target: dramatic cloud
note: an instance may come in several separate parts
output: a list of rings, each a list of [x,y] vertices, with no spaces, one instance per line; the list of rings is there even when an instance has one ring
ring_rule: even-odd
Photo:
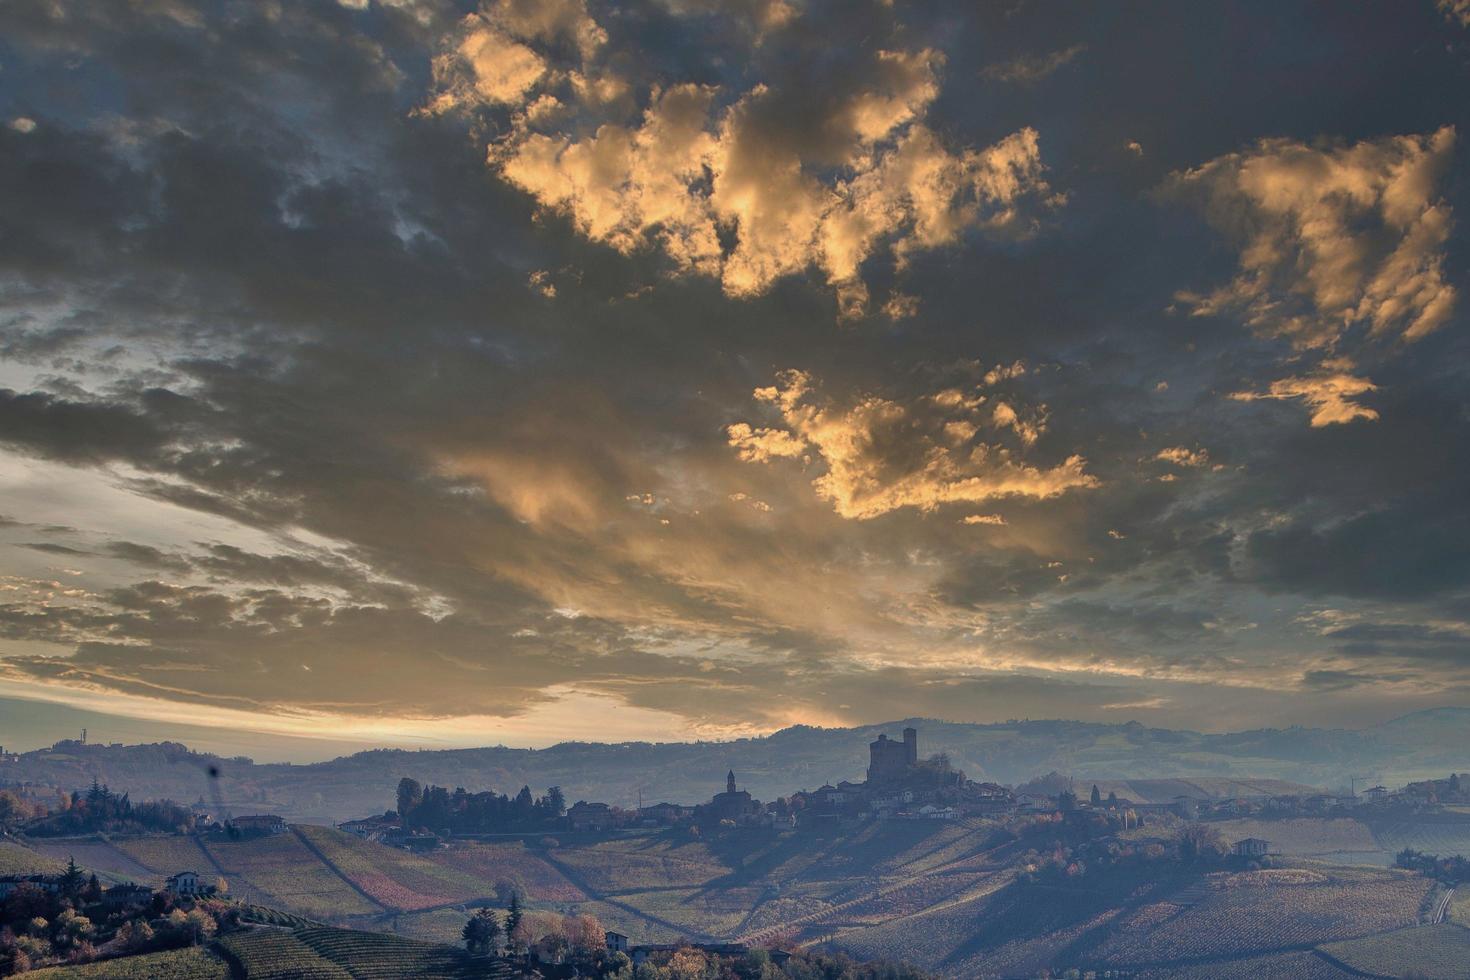
[[[1372,334],[1417,340],[1447,323],[1457,292],[1444,276],[1444,249],[1451,225],[1450,207],[1439,195],[1439,180],[1448,166],[1457,137],[1453,126],[1429,134],[1323,147],[1282,139],[1263,140],[1250,151],[1223,156],[1174,178],[1173,192],[1201,200],[1212,223],[1240,243],[1240,272],[1229,284],[1204,295],[1181,291],[1177,298],[1197,315],[1239,313],[1255,330],[1288,338],[1300,347],[1331,348],[1354,324],[1364,323]]]
[[[1464,37],[1452,6],[1362,3],[1348,17],[1314,17],[1268,2],[1190,9],[1186,31],[1176,5],[902,5],[873,0],[304,0],[298,3],[13,0],[0,6],[0,557],[0,693],[116,704],[166,717],[257,718],[279,731],[448,732],[463,742],[554,741],[572,731],[664,739],[931,715],[970,720],[1062,716],[1229,728],[1296,721],[1349,725],[1466,696],[1470,598],[1466,290]],[[1264,38],[1251,72],[1240,72],[1236,37]]]
[[[531,195],[545,211],[567,215],[582,235],[628,254],[657,247],[678,273],[715,277],[731,297],[760,296],[782,278],[818,269],[836,291],[842,317],[861,316],[869,300],[861,266],[882,245],[901,266],[914,253],[953,244],[971,228],[1014,236],[1028,234],[1036,219],[1022,208],[1029,203],[1040,209],[1061,201],[1044,180],[1038,133],[1028,126],[983,149],[951,148],[924,120],[939,91],[945,55],[931,48],[870,49],[832,75],[821,100],[755,79],[732,87],[664,77],[642,82],[623,76],[618,65],[596,57],[608,37],[580,4],[553,5],[542,18],[512,16],[504,2],[465,20],[434,65],[438,91],[425,111],[436,114],[500,105],[512,107],[510,131],[489,144],[488,163],[508,181]],[[575,56],[558,70],[527,44],[552,42],[562,33],[576,37]],[[910,299],[895,295],[883,307],[890,318],[908,315]],[[648,96],[634,109],[635,92],[646,85]]]
[[[906,506],[929,512],[945,504],[985,502],[1008,497],[1047,499],[1073,489],[1097,487],[1098,479],[1086,472],[1086,460],[1075,454],[1045,469],[1022,461],[1019,454],[1038,439],[1045,421],[1024,422],[1008,403],[951,389],[911,405],[868,394],[845,406],[819,400],[810,375],[791,369],[783,373],[777,386],[755,390],[755,397],[776,407],[787,429],[755,428],[744,422],[728,427],[729,441],[744,461],[759,462],[811,453],[825,464],[825,471],[812,482],[816,492],[844,518],[869,519]],[[1021,449],[976,437],[985,429],[994,431],[1013,428]]]

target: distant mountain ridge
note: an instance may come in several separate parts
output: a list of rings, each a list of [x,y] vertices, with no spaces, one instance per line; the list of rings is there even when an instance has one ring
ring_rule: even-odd
[[[1194,778],[1274,780],[1331,788],[1348,785],[1350,777],[1372,776],[1388,784],[1470,769],[1470,708],[1449,707],[1417,712],[1359,731],[1295,727],[1217,734],[1150,728],[1136,722],[1014,721],[987,725],[913,718],[846,729],[794,726],[765,736],[722,742],[664,743],[563,743],[542,750],[495,747],[430,751],[372,750],[309,765],[259,764],[192,752],[177,742],[132,746],[81,745],[71,742],[23,754],[0,766],[0,783],[28,782],[71,789],[87,786],[95,778],[140,799],[166,797],[186,802],[200,798],[241,812],[276,812],[294,820],[329,822],[392,808],[396,781],[406,775],[425,783],[512,792],[524,784],[538,790],[559,784],[569,800],[601,800],[621,805],[703,801],[722,788],[724,773],[733,768],[741,785],[762,799],[865,775],[868,743],[882,732],[896,737],[906,725],[919,728],[921,756],[943,752],[972,778],[1014,785],[1052,770],[1089,782]]]

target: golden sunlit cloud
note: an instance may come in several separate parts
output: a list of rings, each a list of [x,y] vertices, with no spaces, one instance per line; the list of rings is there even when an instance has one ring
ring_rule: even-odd
[[[597,56],[607,36],[579,3],[552,4],[558,14],[532,18],[504,0],[463,21],[435,64],[437,92],[423,111],[434,115],[505,104],[515,109],[511,132],[489,144],[488,162],[504,179],[531,195],[545,211],[567,215],[581,234],[628,254],[656,247],[672,262],[676,273],[715,277],[729,296],[759,296],[781,278],[819,269],[835,292],[841,319],[866,315],[870,295],[860,267],[882,245],[900,266],[914,253],[953,244],[971,228],[1026,235],[1034,223],[1021,206],[1053,207],[1062,202],[1045,181],[1037,131],[1026,127],[984,149],[953,149],[922,121],[938,94],[944,55],[930,48],[875,50],[863,83],[838,95],[815,127],[826,139],[822,150],[803,149],[782,121],[787,96],[759,82],[740,92],[674,79],[653,85],[635,123],[625,122],[633,85]],[[561,35],[578,38],[576,64],[554,69],[534,48]],[[891,320],[914,315],[916,299],[895,293],[881,307]],[[733,244],[721,241],[722,229],[733,230]]]
[[[1375,420],[1379,418],[1379,412],[1355,401],[1356,397],[1378,390],[1370,380],[1350,374],[1345,370],[1331,370],[1332,367],[1347,367],[1335,360],[1324,366],[1328,369],[1309,376],[1293,377],[1274,381],[1266,392],[1239,391],[1229,395],[1233,400],[1246,401],[1265,399],[1286,400],[1299,399],[1313,409],[1309,425],[1316,427],[1362,420]]]
[[[823,461],[827,470],[813,481],[813,487],[843,518],[870,519],[907,506],[926,512],[950,503],[979,503],[1007,497],[1051,498],[1070,490],[1097,487],[1098,479],[1086,472],[1086,459],[1074,454],[1050,469],[1022,462],[1017,451],[997,442],[969,441],[983,428],[1014,431],[1023,449],[1035,443],[1044,427],[1044,413],[1026,423],[1008,403],[987,404],[985,399],[950,390],[908,406],[870,394],[845,407],[818,402],[812,391],[813,379],[802,371],[786,371],[776,387],[757,389],[754,397],[777,407],[786,428],[756,427],[740,422],[727,427],[728,442],[746,462],[763,462],[811,454]],[[968,436],[955,445],[956,432]]]
[[[1330,348],[1354,321],[1366,323],[1373,334],[1395,334],[1411,342],[1446,324],[1457,294],[1444,275],[1444,249],[1450,227],[1450,209],[1437,192],[1438,181],[1447,168],[1456,140],[1455,128],[1446,126],[1429,135],[1396,137],[1322,149],[1286,139],[1263,140],[1250,151],[1223,156],[1174,178],[1171,193],[1202,196],[1210,221],[1240,243],[1240,271],[1229,284],[1204,295],[1182,291],[1176,298],[1199,316],[1235,311],[1260,332],[1284,337],[1303,348]]]

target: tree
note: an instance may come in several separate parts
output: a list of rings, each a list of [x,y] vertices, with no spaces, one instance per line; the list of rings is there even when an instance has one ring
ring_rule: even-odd
[[[493,954],[498,951],[501,928],[500,922],[495,912],[489,908],[481,908],[466,923],[462,935],[468,951],[475,954]]]
[[[600,920],[591,915],[568,916],[563,923],[567,938],[573,950],[580,954],[591,954],[606,947],[606,930]]]
[[[1107,800],[1107,804],[1109,808],[1116,808],[1118,805],[1118,798],[1115,791],[1110,791]]]
[[[1100,807],[1102,800],[1101,794],[1097,784],[1093,784],[1090,796],[1090,804],[1094,807]]]
[[[566,808],[565,797],[559,786],[551,786],[545,798],[545,807],[551,817],[562,816]]]
[[[519,941],[522,937],[518,935],[523,919],[523,911],[518,892],[513,891],[510,897],[505,924],[506,936],[514,941]]]
[[[423,796],[422,786],[415,780],[409,777],[402,777],[399,782],[397,789],[397,807],[400,818],[404,821],[404,825],[408,826],[409,815],[422,802]]]
[[[1058,808],[1064,812],[1070,812],[1076,809],[1077,805],[1077,797],[1075,793],[1070,790],[1065,790],[1058,794]]]
[[[58,883],[58,890],[64,897],[74,900],[78,898],[85,882],[85,877],[75,862],[73,858],[69,856],[68,864]]]
[[[1212,826],[1198,823],[1188,823],[1177,832],[1175,840],[1181,860],[1188,862],[1212,860],[1222,855],[1225,849],[1220,832]]]

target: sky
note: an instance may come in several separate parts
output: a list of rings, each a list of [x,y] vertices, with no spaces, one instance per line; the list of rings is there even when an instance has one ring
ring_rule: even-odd
[[[444,745],[734,737],[802,724],[1074,718],[1216,731],[1298,724],[1361,728],[1422,707],[1470,704],[1470,165],[1470,6],[1463,0],[1362,3],[908,3],[901,0],[299,0],[12,0],[0,7],[0,704],[12,744],[52,737],[44,719],[117,718],[117,731],[256,733],[285,757],[346,744]]]

